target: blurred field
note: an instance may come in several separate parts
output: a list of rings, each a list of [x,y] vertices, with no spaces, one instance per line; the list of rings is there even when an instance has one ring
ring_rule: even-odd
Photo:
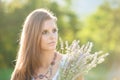
[[[8,69],[0,69],[0,80],[10,80],[11,72],[12,74],[13,69],[12,69],[6,68]]]
[[[93,69],[85,76],[85,80],[107,80],[107,78],[109,71],[107,68],[102,67],[98,67],[94,69]]]

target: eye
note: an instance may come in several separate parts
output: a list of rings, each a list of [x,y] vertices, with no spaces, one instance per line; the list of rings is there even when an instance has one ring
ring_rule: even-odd
[[[45,30],[41,33],[43,34],[47,34],[48,32],[49,31]]]
[[[51,32],[55,33],[59,31],[57,29],[52,29],[54,30]]]

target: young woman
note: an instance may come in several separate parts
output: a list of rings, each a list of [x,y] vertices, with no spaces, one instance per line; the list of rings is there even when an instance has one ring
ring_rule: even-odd
[[[20,45],[17,57],[16,65],[11,77],[11,80],[56,80],[56,76],[59,74],[58,70],[59,68],[60,63],[61,65],[61,60],[63,59],[63,55],[56,51],[56,48],[58,36],[58,29],[56,23],[57,19],[52,13],[47,10],[43,9],[39,9],[35,10],[28,15],[24,23],[22,32],[20,40]]]

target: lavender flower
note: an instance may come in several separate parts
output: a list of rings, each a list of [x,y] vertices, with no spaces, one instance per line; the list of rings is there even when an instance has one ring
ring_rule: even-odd
[[[78,76],[86,74],[86,73],[94,67],[96,67],[96,65],[101,63],[103,62],[105,57],[108,56],[108,53],[104,54],[103,55],[101,51],[97,52],[96,52],[93,54],[90,53],[93,45],[92,44],[91,42],[86,43],[88,44],[82,45],[80,48],[79,41],[74,40],[70,46],[69,47],[68,42],[65,42],[65,46],[66,45],[64,49],[64,45],[62,41],[61,40],[62,46],[62,50],[65,50],[61,52],[64,54],[66,54],[66,58],[64,64],[60,66],[60,73],[57,78],[57,80],[75,80]],[[63,53],[64,52],[66,53]]]

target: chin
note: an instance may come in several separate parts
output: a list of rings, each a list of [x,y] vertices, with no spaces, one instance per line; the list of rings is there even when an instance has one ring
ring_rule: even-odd
[[[56,48],[51,48],[48,50],[56,50]]]
[[[56,50],[56,47],[49,47],[49,50]]]

